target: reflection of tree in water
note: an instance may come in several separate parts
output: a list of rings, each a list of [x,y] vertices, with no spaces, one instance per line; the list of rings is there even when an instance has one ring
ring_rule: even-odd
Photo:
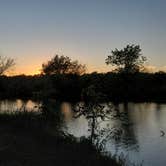
[[[115,141],[115,145],[117,145],[122,144],[120,145],[125,147],[124,148],[137,150],[138,151],[139,149],[138,142],[136,138],[134,130],[133,123],[131,119],[131,117],[129,113],[129,104],[124,102],[123,107],[121,110],[119,104],[114,104],[114,114],[112,116],[116,126],[118,126],[119,129],[120,127],[123,132],[121,135],[121,138],[117,141],[116,139]]]
[[[40,110],[43,116],[44,119],[45,117],[46,128],[51,131],[49,132],[55,132],[53,133],[58,134],[58,132],[61,134],[63,134],[63,131],[61,130],[63,123],[64,118],[63,117],[60,107],[61,107],[61,103],[57,102],[54,100],[43,100],[41,107],[40,105]]]
[[[89,137],[90,141],[96,145],[97,146],[103,149],[108,141],[109,139],[114,140],[115,145],[117,145],[120,143],[126,147],[132,147],[138,149],[137,141],[135,137],[134,131],[132,126],[131,123],[130,117],[128,113],[128,107],[126,104],[124,111],[121,111],[118,107],[118,105],[113,106],[112,104],[100,104],[99,101],[99,97],[102,97],[102,95],[98,93],[96,93],[95,89],[92,85],[86,89],[86,97],[87,95],[89,101],[84,103],[80,103],[74,108],[75,114],[75,118],[77,118],[81,116],[85,116],[88,121],[89,127],[90,136]],[[110,121],[112,118],[115,123],[112,127],[112,125],[110,125]]]

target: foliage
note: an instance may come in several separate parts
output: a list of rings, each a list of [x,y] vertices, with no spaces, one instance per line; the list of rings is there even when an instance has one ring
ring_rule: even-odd
[[[78,103],[73,109],[75,113],[74,117],[77,118],[83,115],[84,116],[85,116],[88,121],[90,136],[89,135],[90,141],[98,147],[98,149],[103,150],[106,144],[107,137],[108,138],[115,138],[119,139],[122,133],[122,130],[115,128],[114,127],[110,129],[111,128],[103,128],[101,129],[99,124],[102,122],[107,121],[109,121],[111,118],[112,106],[112,105],[106,108],[106,104],[101,104],[100,101],[103,95],[102,94],[95,91],[95,87],[93,86],[87,87],[89,88],[84,89],[84,94],[90,99],[84,103]]]
[[[15,65],[14,60],[14,59],[6,57],[0,56],[0,75],[2,75],[6,72],[12,67]]]
[[[72,61],[69,57],[65,56],[63,56],[55,55],[51,60],[46,63],[42,65],[42,73],[51,75],[52,74],[76,74],[80,75],[85,73],[86,69],[85,65],[79,64],[77,60],[76,61]]]
[[[35,166],[45,166],[47,165],[52,166],[56,165],[67,166],[90,166],[94,165],[99,166],[105,165],[106,166],[120,166],[116,160],[108,156],[105,156],[95,147],[86,139],[81,139],[79,143],[72,135],[68,135],[63,133],[59,131],[59,126],[55,126],[54,130],[50,130],[50,128],[46,127],[47,121],[42,114],[30,112],[26,112],[26,110],[23,112],[19,112],[10,114],[4,113],[0,113],[0,129],[1,133],[0,142],[0,147],[1,165],[10,166],[18,165]],[[65,160],[63,159],[65,155]]]
[[[94,99],[92,93],[88,94],[93,88],[99,94],[97,100],[104,101],[114,101],[118,102],[125,101],[158,101],[162,102],[166,101],[166,73],[154,73],[156,74],[148,73],[127,74],[117,73],[108,73],[104,74],[102,73],[96,74],[92,74],[86,74],[81,76],[69,74],[63,75],[53,75],[49,76],[45,75],[33,76],[25,76],[23,75],[10,77],[4,76],[0,76],[0,98],[32,98],[37,99],[50,98],[54,98],[61,101],[77,101],[77,102],[81,100],[86,101],[90,101]]]
[[[146,60],[147,59],[143,56],[141,56],[141,50],[139,45],[127,45],[124,49],[118,50],[119,49],[112,50],[112,55],[108,56],[108,58],[106,60],[106,64],[109,65],[109,64],[114,65],[117,67],[116,71],[121,72],[128,73],[132,73],[139,72],[143,67],[143,65]]]

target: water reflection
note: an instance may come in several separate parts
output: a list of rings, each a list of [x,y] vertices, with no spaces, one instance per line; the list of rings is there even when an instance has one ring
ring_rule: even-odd
[[[42,102],[37,102],[30,100],[23,100],[17,99],[15,100],[0,100],[0,112],[13,112],[23,110],[24,107],[27,111],[38,111],[38,107],[41,103]]]
[[[60,108],[63,115],[64,115],[64,119],[66,123],[70,123],[68,122],[72,121],[73,115],[72,108],[70,103],[65,103],[67,102],[61,104],[61,108]]]
[[[116,119],[119,121],[117,122],[120,126],[120,127],[123,131],[123,133],[120,144],[122,145],[120,146],[125,146],[123,147],[129,150],[133,149],[137,151],[139,151],[139,146],[138,141],[136,137],[136,132],[134,126],[134,122],[130,114],[131,110],[130,112],[130,107],[131,105],[127,103],[125,103],[121,105],[123,106],[122,108],[124,109],[121,109],[119,105],[118,110],[119,108],[121,115],[123,112],[123,119]],[[134,108],[132,107],[131,107],[132,109]]]
[[[139,163],[144,161],[144,165],[149,165],[153,166],[160,165],[164,165],[166,162],[165,158],[166,148],[166,139],[160,137],[160,129],[166,131],[166,123],[165,119],[166,115],[166,104],[144,103],[137,104],[133,103],[125,103],[121,104],[114,104],[114,110],[110,113],[112,117],[111,119],[105,122],[100,123],[100,128],[106,128],[104,127],[115,128],[120,128],[124,131],[120,139],[108,139],[104,150],[114,153],[119,154],[122,152],[126,155],[128,155],[130,160]],[[81,116],[80,119],[72,119],[72,125],[67,123],[65,124],[68,126],[69,132],[77,136],[89,136],[88,129],[88,125],[87,121],[85,117]],[[156,156],[161,160],[155,160]]]
[[[116,104],[110,103],[108,104],[104,104],[104,109],[110,110],[107,115],[109,115],[111,118],[104,121],[100,121],[100,123],[97,123],[98,127],[97,128],[101,130],[105,129],[107,135],[113,128],[120,129],[123,131],[119,139],[115,139],[112,137],[107,137],[106,135],[107,140],[106,142],[105,151],[120,155],[122,151],[126,155],[128,155],[130,160],[134,161],[139,163],[143,161],[145,166],[154,166],[158,165],[161,166],[165,165],[166,161],[165,155],[166,153],[166,137],[160,137],[160,130],[166,131],[166,104],[148,103],[128,103]],[[86,137],[90,136],[89,128],[88,119],[85,115],[82,115],[78,118],[74,118],[75,114],[72,109],[74,105],[70,103],[58,103],[54,100],[50,101],[34,102],[30,100],[26,101],[18,100],[4,100],[0,102],[0,111],[13,111],[25,106],[28,110],[32,110],[36,105],[40,105],[41,103],[46,107],[53,111],[56,111],[63,119],[60,126],[64,131],[69,133],[77,137],[85,136]]]

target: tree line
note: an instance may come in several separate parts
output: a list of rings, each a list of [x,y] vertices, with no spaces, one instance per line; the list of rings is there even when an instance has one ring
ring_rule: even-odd
[[[114,72],[123,73],[135,73],[139,72],[143,70],[145,61],[146,61],[146,57],[142,56],[141,53],[141,49],[139,45],[127,45],[124,49],[118,50],[119,49],[112,50],[111,55],[108,56],[105,61],[107,65],[117,66]],[[47,62],[42,64],[42,67],[41,74],[49,75],[60,74],[75,74],[80,75],[85,74],[86,70],[86,65],[81,64],[76,60],[72,60],[68,57],[67,56],[63,56],[55,55],[52,59]],[[1,56],[0,57],[0,75],[2,75],[15,65],[14,59]]]
[[[109,65],[115,66],[117,68],[112,72],[124,73],[128,74],[131,73],[137,73],[143,71],[144,67],[144,63],[147,61],[146,57],[142,56],[141,53],[141,49],[139,45],[127,45],[124,49],[118,50],[119,49],[112,50],[111,55],[108,56],[105,61],[106,64]],[[85,74],[86,70],[86,66],[81,64],[80,65],[78,61],[73,61],[68,57],[63,56],[55,55],[51,60],[46,63],[45,62],[42,66],[42,73],[45,74],[49,75],[58,74],[76,74],[80,75]]]
[[[166,101],[165,93],[166,95],[166,74],[163,72],[159,72],[154,74],[150,73],[144,73],[144,65],[146,61],[146,57],[142,56],[140,46],[138,45],[128,45],[124,48],[119,50],[118,49],[112,50],[111,55],[108,56],[105,61],[107,65],[114,65],[116,70],[106,73],[100,73],[94,72],[86,75],[86,66],[81,64],[77,61],[72,61],[69,57],[56,55],[50,60],[47,62],[42,64],[42,70],[40,75],[28,76],[23,75],[8,77],[3,74],[11,68],[15,64],[13,59],[9,58],[1,59],[0,57],[0,71],[2,71],[0,74],[0,97],[3,98],[32,98],[32,97],[37,99],[42,98],[56,98],[57,100],[76,101],[85,100],[87,99],[86,94],[83,92],[90,87],[96,88],[94,89],[101,94],[102,98],[101,100],[107,101],[111,100],[118,101]]]
[[[155,101],[166,101],[166,96],[165,98],[166,90],[166,73],[156,73],[154,74],[150,73],[146,73],[128,74],[128,75],[117,73],[110,73],[112,72],[104,74],[102,73],[94,73],[81,75],[81,76],[72,74],[54,75],[48,76],[50,75],[27,76],[23,75],[10,77],[4,76],[0,76],[0,98],[32,98],[37,99],[50,98],[54,98],[58,100],[67,101],[78,101],[88,99],[84,93],[84,91],[90,87],[94,87],[97,92],[103,95],[101,100],[110,101]]]

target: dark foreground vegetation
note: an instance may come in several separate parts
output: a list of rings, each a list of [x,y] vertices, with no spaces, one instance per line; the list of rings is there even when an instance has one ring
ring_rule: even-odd
[[[93,146],[89,140],[84,138],[79,141],[78,142],[75,138],[60,131],[60,123],[61,119],[56,116],[45,114],[22,112],[8,114],[6,113],[0,114],[0,130],[1,134],[0,141],[0,165],[3,166],[56,166],[54,165],[63,166],[90,166],[94,165],[99,166],[116,166],[121,165],[116,162],[115,159],[111,159],[110,157],[102,155],[100,150]],[[56,117],[56,121],[52,120]]]
[[[75,74],[63,74],[47,75],[25,76],[24,75],[20,76],[15,76],[11,77],[3,76],[0,77],[0,87],[1,91],[0,96],[2,98],[48,98],[48,97],[57,99],[58,100],[78,101],[82,99],[84,89],[90,86],[94,86],[96,91],[100,92],[105,96],[102,100],[123,101],[166,101],[166,73],[159,72],[154,74],[146,73],[135,73],[133,74],[115,73],[97,74],[99,73],[86,74],[79,76]],[[84,94],[84,100],[86,97]]]

